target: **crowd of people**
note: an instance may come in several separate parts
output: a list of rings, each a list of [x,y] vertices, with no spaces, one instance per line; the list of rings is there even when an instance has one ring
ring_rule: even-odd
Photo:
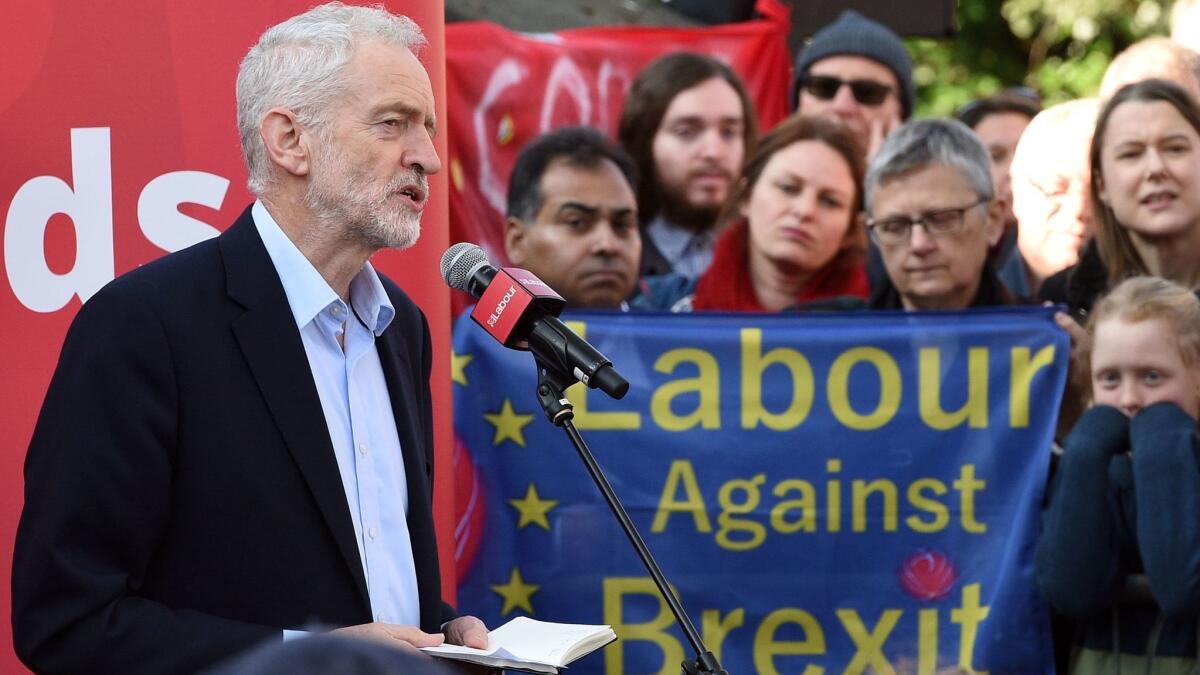
[[[818,310],[951,310],[1039,303],[1064,304],[1055,321],[1072,336],[1072,374],[1059,415],[1059,429],[1037,558],[1038,584],[1054,610],[1058,672],[1194,672],[1200,661],[1200,458],[1197,431],[1200,385],[1200,54],[1172,39],[1157,37],[1138,42],[1113,60],[1098,95],[1042,109],[1037,92],[1018,86],[966,104],[951,118],[912,118],[915,98],[912,61],[896,33],[851,9],[816,34],[797,56],[791,99],[795,114],[759,136],[745,88],[726,66],[704,55],[674,52],[646,66],[627,95],[615,145],[594,129],[562,128],[534,141],[518,158],[509,187],[508,257],[559,288],[570,307],[626,311],[792,312]],[[557,254],[530,256],[527,241],[554,237]]]

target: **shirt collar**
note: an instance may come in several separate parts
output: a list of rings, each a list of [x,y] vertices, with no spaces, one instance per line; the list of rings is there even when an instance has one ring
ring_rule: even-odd
[[[252,208],[253,221],[279,277],[297,326],[303,328],[328,306],[342,301],[312,264],[286,235],[261,201],[256,201]],[[367,328],[377,336],[385,330],[395,316],[395,310],[373,266],[368,261],[350,282],[350,297],[354,312]]]
[[[712,231],[696,233],[673,225],[658,215],[646,226],[647,232],[656,246],[666,259],[673,265],[691,249],[704,247],[710,243],[713,239]]]

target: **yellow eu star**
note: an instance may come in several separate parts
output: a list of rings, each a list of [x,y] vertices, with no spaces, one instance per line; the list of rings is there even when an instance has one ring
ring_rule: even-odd
[[[528,615],[533,615],[531,596],[539,590],[541,586],[526,583],[522,578],[518,568],[514,567],[511,573],[509,580],[506,584],[491,585],[491,589],[504,599],[504,603],[500,613],[505,616],[517,609],[523,609]]]
[[[451,350],[452,368],[452,381],[463,386],[468,386],[468,381],[465,372],[465,367],[475,358],[470,354],[464,354],[460,355]]]
[[[505,439],[510,439],[522,447],[526,446],[523,429],[527,425],[533,420],[533,414],[520,414],[516,413],[509,399],[505,398],[500,413],[485,413],[484,418],[496,428],[493,441],[493,446],[499,446]]]
[[[523,499],[508,499],[509,504],[516,509],[519,514],[518,530],[530,524],[536,524],[549,532],[550,528],[547,514],[559,503],[557,500],[541,499],[534,484],[530,483]]]

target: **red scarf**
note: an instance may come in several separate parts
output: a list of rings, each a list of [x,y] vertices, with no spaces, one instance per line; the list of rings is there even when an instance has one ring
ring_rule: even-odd
[[[692,305],[695,310],[712,310],[758,312],[767,312],[758,301],[749,272],[748,259],[749,234],[747,221],[743,219],[731,225],[719,238],[714,247],[714,257],[710,266],[697,282]],[[837,256],[814,275],[796,297],[796,306],[813,301],[848,296],[867,298],[869,294],[868,278],[860,259],[850,270],[839,264],[841,256]]]

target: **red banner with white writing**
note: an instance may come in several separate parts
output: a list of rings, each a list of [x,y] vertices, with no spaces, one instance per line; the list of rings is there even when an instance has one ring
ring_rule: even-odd
[[[451,193],[449,206],[451,241],[472,241],[483,247],[495,263],[505,263],[502,239],[507,181],[519,149],[536,136],[562,126],[582,124],[596,127],[614,136],[625,94],[642,67],[661,55],[682,50],[706,53],[730,65],[743,79],[756,106],[760,128],[766,130],[786,116],[791,64],[786,45],[790,10],[778,0],[759,0],[756,9],[761,19],[706,28],[608,27],[567,30],[551,34],[519,34],[490,23],[462,23],[446,25],[446,64]]]

